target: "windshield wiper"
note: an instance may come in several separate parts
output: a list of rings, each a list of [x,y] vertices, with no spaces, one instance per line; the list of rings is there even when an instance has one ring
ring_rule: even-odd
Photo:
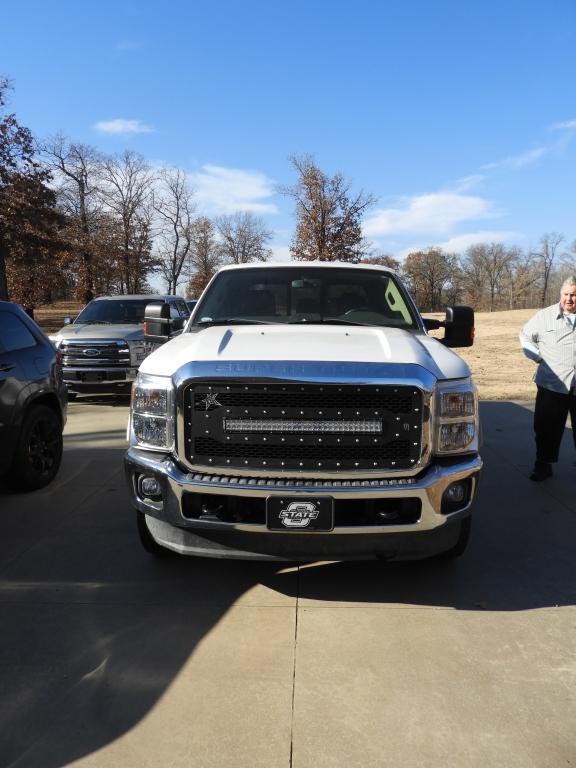
[[[363,323],[335,318],[313,319],[299,318],[301,319],[292,320],[287,324],[300,324],[304,325],[321,324],[327,324],[351,326],[374,327],[374,324]]]
[[[99,320],[85,320],[81,321],[76,321],[77,324],[112,324],[111,321]]]
[[[206,320],[201,320],[193,324],[205,327],[220,325],[234,325],[271,324],[277,324],[266,321],[243,318],[226,318],[228,319]]]

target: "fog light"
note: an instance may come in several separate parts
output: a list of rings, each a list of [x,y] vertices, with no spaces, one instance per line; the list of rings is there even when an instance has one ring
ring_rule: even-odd
[[[461,502],[464,498],[465,494],[465,489],[462,483],[455,483],[448,487],[445,493],[446,499],[449,503],[457,503]]]
[[[459,510],[466,506],[470,499],[471,489],[470,478],[453,483],[443,492],[441,510],[443,514],[449,514]]]
[[[140,476],[138,483],[141,496],[153,499],[161,497],[161,485],[155,477],[147,476]]]

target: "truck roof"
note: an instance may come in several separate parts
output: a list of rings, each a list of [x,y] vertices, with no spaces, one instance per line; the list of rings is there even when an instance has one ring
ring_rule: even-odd
[[[126,294],[122,295],[113,295],[97,296],[94,300],[110,300],[114,301],[137,300],[144,300],[161,301],[169,299],[179,299],[180,297],[173,295],[143,294]]]
[[[288,261],[286,262],[261,262],[257,263],[251,262],[243,264],[234,264],[221,267],[218,271],[222,271],[242,269],[281,268],[293,267],[302,268],[340,268],[372,270],[376,270],[395,275],[395,271],[387,267],[379,265],[363,263],[356,263],[333,261],[328,262],[324,261]]]

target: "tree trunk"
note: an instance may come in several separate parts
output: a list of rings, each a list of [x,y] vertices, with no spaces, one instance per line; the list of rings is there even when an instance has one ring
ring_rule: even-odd
[[[0,236],[0,300],[9,301],[9,297],[6,270],[6,263],[5,259],[6,255],[6,250],[1,234]]]

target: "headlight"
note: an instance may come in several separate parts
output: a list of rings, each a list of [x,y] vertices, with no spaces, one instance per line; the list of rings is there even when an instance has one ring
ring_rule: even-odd
[[[459,382],[448,382],[440,383],[437,390],[435,407],[436,411],[436,428],[435,453],[443,455],[464,452],[478,451],[478,412],[477,391],[471,379],[466,379]]]
[[[143,340],[128,340],[127,342],[130,352],[130,361],[132,366],[137,366],[152,352],[155,347],[150,342],[146,342]]]
[[[132,445],[158,450],[172,450],[174,446],[174,391],[171,379],[139,373],[132,389],[132,395],[130,415],[130,441]]]
[[[62,341],[62,340],[59,336],[55,335],[49,335],[48,337],[55,347],[57,349],[58,349]]]

